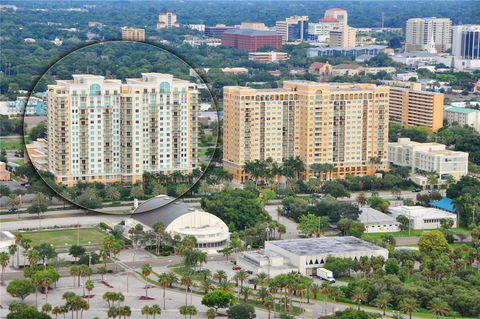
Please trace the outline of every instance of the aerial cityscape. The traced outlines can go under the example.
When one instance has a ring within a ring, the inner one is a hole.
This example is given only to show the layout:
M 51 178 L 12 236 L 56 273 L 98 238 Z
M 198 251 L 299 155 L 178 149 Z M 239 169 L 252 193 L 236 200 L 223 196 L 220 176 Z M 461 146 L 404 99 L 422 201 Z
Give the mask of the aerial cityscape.
M 475 0 L 455 1 L 274 1 L 178 0 L 156 1 L 24 1 L 0 0 L 0 319 L 180 318 L 283 319 L 301 318 L 344 319 L 480 318 L 480 2 Z

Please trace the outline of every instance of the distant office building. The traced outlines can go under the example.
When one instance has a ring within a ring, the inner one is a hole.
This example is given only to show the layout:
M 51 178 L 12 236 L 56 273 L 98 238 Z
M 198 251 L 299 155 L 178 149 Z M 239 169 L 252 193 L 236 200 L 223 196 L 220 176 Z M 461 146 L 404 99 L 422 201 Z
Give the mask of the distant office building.
M 203 24 L 187 24 L 189 25 L 185 25 L 189 28 L 193 30 L 196 30 L 200 32 L 205 32 L 205 25 Z
M 433 42 L 437 52 L 444 52 L 451 48 L 452 40 L 452 21 L 448 18 L 443 18 L 430 17 L 426 18 L 416 18 L 408 19 L 406 25 L 406 38 L 405 51 L 422 51 L 427 50 L 431 43 Z
M 348 14 L 346 10 L 341 8 L 330 8 L 325 11 L 324 15 L 324 19 L 335 19 L 340 25 L 347 26 L 348 24 Z
M 370 46 L 361 47 L 339 48 L 311 48 L 307 49 L 307 57 L 323 57 L 341 55 L 353 57 L 364 55 L 375 56 L 381 53 L 386 51 L 387 46 L 379 45 L 372 45 Z
M 446 123 L 450 125 L 456 123 L 461 126 L 469 126 L 473 128 L 478 132 L 480 132 L 480 110 L 472 109 L 472 108 L 449 106 L 444 107 L 444 119 Z
M 122 40 L 131 41 L 145 41 L 145 29 L 137 28 L 133 28 L 123 27 L 122 30 Z
M 233 26 L 227 26 L 223 24 L 218 24 L 215 26 L 206 26 L 205 29 L 205 36 L 215 38 L 219 38 L 220 40 L 222 33 L 228 30 L 237 29 Z
M 263 47 L 269 47 L 277 49 L 282 49 L 282 37 L 278 33 L 270 31 L 265 31 L 242 29 L 235 29 L 233 30 L 228 30 L 222 33 L 221 37 L 222 39 L 222 45 L 236 48 L 242 50 L 250 52 L 254 52 Z
M 411 126 L 425 126 L 435 131 L 443 127 L 443 118 L 444 94 L 440 93 L 430 92 L 421 90 L 421 84 L 417 83 L 411 83 L 410 88 L 396 87 L 390 87 L 390 123 L 399 123 L 406 127 Z
M 452 54 L 455 60 L 455 67 L 459 69 L 480 69 L 480 25 L 461 25 L 453 27 L 452 46 Z
M 284 43 L 288 42 L 299 41 L 303 41 L 308 39 L 308 24 L 309 16 L 293 16 L 276 22 L 275 30 L 282 36 L 282 40 Z
M 57 182 L 70 186 L 82 182 L 118 182 L 135 183 L 142 180 L 143 172 L 156 172 L 170 174 L 175 172 L 190 173 L 197 165 L 198 115 L 198 92 L 196 84 L 175 78 L 170 74 L 150 73 L 143 73 L 140 79 L 126 79 L 126 83 L 113 79 L 107 79 L 98 75 L 73 75 L 73 80 L 57 80 L 56 85 L 49 85 L 47 93 L 48 107 L 48 167 Z
M 347 175 L 372 175 L 379 169 L 387 169 L 388 113 L 389 88 L 370 84 L 343 84 L 302 81 L 284 81 L 283 88 L 273 89 L 257 89 L 235 86 L 224 86 L 224 153 L 223 162 L 224 168 L 233 175 L 235 180 L 243 182 L 247 179 L 243 166 L 245 162 L 270 158 L 279 163 L 289 158 L 298 156 L 305 165 L 305 180 L 315 175 L 313 164 L 331 163 L 334 167 L 332 178 L 343 178 Z M 370 159 L 379 158 L 380 164 L 374 165 Z
M 330 32 L 332 29 L 332 27 L 330 23 L 324 23 L 321 22 L 317 23 L 309 23 L 308 26 L 308 40 L 318 42 L 324 42 L 324 43 L 328 42 L 330 36 Z
M 288 53 L 284 52 L 281 52 L 272 51 L 268 52 L 250 52 L 248 58 L 249 60 L 264 63 L 271 63 L 275 61 L 284 61 L 288 60 Z
M 445 145 L 437 143 L 421 143 L 412 141 L 408 138 L 399 138 L 397 142 L 388 144 L 388 159 L 390 163 L 399 166 L 407 167 L 411 168 L 412 174 L 419 173 L 427 174 L 431 172 L 437 173 L 440 179 L 444 179 L 448 174 L 458 180 L 468 173 L 468 158 L 469 154 L 465 152 L 447 150 Z
M 398 206 L 394 207 L 390 207 L 388 210 L 395 218 L 401 215 L 407 217 L 409 221 L 409 225 L 410 229 L 420 230 L 437 229 L 441 228 L 441 224 L 442 220 L 449 219 L 453 220 L 453 228 L 457 228 L 456 223 L 457 218 L 456 214 L 453 214 L 436 208 L 419 206 Z
M 179 24 L 177 20 L 177 16 L 175 12 L 166 10 L 162 10 L 159 16 L 157 24 L 157 30 L 160 30 L 164 28 L 178 28 Z
M 242 22 L 240 26 L 240 29 L 246 29 L 264 31 L 268 31 L 269 29 L 263 22 L 255 21 L 245 21 L 247 22 Z
M 42 116 L 46 115 L 46 111 L 47 107 L 43 99 L 37 97 L 31 96 L 30 98 L 26 97 L 19 97 L 14 101 L 10 101 L 6 102 L 6 109 L 2 110 L 2 114 L 9 115 L 23 115 L 21 114 L 30 115 L 35 115 Z
M 336 29 L 331 30 L 329 36 L 329 46 L 333 48 L 348 48 L 356 46 L 356 29 L 348 26 L 343 26 L 342 28 Z

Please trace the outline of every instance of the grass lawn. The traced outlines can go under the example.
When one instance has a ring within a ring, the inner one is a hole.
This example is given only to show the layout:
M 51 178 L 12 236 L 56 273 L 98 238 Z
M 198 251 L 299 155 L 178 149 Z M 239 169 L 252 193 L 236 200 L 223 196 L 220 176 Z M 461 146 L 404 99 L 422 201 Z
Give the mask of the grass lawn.
M 56 247 L 64 247 L 66 242 L 68 247 L 77 243 L 77 235 L 79 240 L 80 245 L 87 245 L 90 241 L 92 245 L 96 245 L 101 244 L 103 239 L 106 235 L 104 232 L 97 228 L 80 228 L 79 230 L 75 229 L 64 229 L 41 231 L 37 231 L 21 232 L 24 238 L 32 239 L 32 246 L 34 246 L 43 243 L 53 244 Z
M 428 231 L 430 230 L 413 230 L 413 229 L 409 231 L 407 230 L 397 232 L 377 233 L 372 233 L 364 234 L 362 237 L 365 239 L 381 239 L 382 235 L 391 235 L 395 237 L 410 237 L 421 236 L 423 232 Z M 455 234 L 468 234 L 471 232 L 467 229 L 463 228 L 457 228 L 450 230 Z
M 0 145 L 1 149 L 10 150 L 19 150 L 23 147 L 24 143 L 23 144 L 23 139 L 19 138 L 9 138 L 7 139 L 0 139 Z

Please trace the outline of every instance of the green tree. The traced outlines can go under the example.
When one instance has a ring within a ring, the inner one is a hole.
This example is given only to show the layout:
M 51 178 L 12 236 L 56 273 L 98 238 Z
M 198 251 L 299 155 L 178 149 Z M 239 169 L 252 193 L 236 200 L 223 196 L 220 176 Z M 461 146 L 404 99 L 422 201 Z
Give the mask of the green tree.
M 12 297 L 19 298 L 23 301 L 27 296 L 35 292 L 35 288 L 33 287 L 31 279 L 25 278 L 22 278 L 18 279 L 14 279 L 10 281 L 7 287 L 7 291 Z
M 179 308 L 179 310 L 180 314 L 184 315 L 185 319 L 187 318 L 187 314 L 188 315 L 190 319 L 193 316 L 197 314 L 197 310 L 195 306 L 191 305 L 184 305 Z
M 441 231 L 437 230 L 433 230 L 422 233 L 418 242 L 419 250 L 423 253 L 428 255 L 437 254 L 443 254 L 449 252 L 449 246 L 447 241 L 444 235 Z
M 244 304 L 238 304 L 230 307 L 227 311 L 227 315 L 229 319 L 252 319 L 256 318 L 255 310 L 253 306 L 248 304 L 242 303 Z
M 399 307 L 402 312 L 409 315 L 409 318 L 412 319 L 412 313 L 416 311 L 418 308 L 418 304 L 416 300 L 412 298 L 408 297 L 407 297 L 403 299 L 402 299 L 399 304 Z
M 429 312 L 430 312 L 435 315 L 437 319 L 441 316 L 445 316 L 448 314 L 450 310 L 448 304 L 439 298 L 434 298 L 430 303 L 430 304 L 428 308 Z
M 387 292 L 383 292 L 379 294 L 375 300 L 375 304 L 378 308 L 382 309 L 384 317 L 386 314 L 386 309 L 390 303 L 392 296 Z
M 72 245 L 69 249 L 69 255 L 70 255 L 75 258 L 75 259 L 78 263 L 78 258 L 82 256 L 86 253 L 86 251 L 85 247 L 78 245 Z
M 0 258 L 1 276 L 0 282 L 3 286 L 4 282 L 4 275 L 5 269 L 9 263 L 10 259 L 9 253 L 5 252 L 0 252 Z
M 319 237 L 324 234 L 325 230 L 329 227 L 330 223 L 330 218 L 326 216 L 317 216 L 311 213 L 304 215 L 300 216 L 299 223 L 297 227 L 298 231 L 305 236 L 310 237 L 312 236 Z
M 214 291 L 209 293 L 203 296 L 201 303 L 206 306 L 209 307 L 214 308 L 217 313 L 219 308 L 226 308 L 230 306 L 234 300 L 234 295 L 230 292 L 225 291 L 221 290 L 216 290 Z

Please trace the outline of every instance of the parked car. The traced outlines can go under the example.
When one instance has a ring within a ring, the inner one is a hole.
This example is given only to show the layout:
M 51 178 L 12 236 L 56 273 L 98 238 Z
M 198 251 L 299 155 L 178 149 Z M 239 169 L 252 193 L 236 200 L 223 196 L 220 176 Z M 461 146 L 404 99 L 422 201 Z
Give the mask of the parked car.
M 415 188 L 411 191 L 414 192 L 421 192 L 421 189 L 419 188 Z
M 232 267 L 232 270 L 239 270 L 242 268 L 239 266 L 236 266 Z

